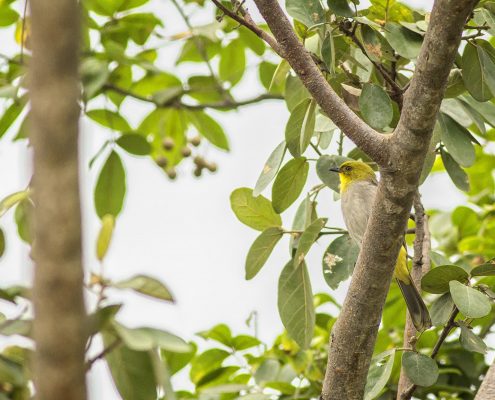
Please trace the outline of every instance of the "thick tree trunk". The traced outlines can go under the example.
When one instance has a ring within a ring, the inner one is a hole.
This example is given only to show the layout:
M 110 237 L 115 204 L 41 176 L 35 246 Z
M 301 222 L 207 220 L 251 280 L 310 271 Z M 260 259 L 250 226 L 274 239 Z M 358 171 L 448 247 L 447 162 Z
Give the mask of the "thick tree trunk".
M 35 265 L 33 296 L 35 318 L 34 323 L 34 337 L 36 345 L 34 360 L 34 378 L 37 398 L 41 400 L 67 399 L 80 400 L 86 399 L 84 358 L 85 338 L 85 313 L 82 289 L 83 277 L 81 254 L 81 227 L 78 174 L 78 129 L 79 109 L 77 101 L 80 92 L 78 78 L 79 16 L 77 0 L 31 0 L 32 45 L 33 58 L 30 64 L 31 126 L 31 140 L 34 151 L 34 194 L 35 206 L 32 225 L 34 233 L 33 254 Z
M 485 377 L 476 395 L 475 400 L 491 400 L 495 399 L 495 361 L 489 368 Z

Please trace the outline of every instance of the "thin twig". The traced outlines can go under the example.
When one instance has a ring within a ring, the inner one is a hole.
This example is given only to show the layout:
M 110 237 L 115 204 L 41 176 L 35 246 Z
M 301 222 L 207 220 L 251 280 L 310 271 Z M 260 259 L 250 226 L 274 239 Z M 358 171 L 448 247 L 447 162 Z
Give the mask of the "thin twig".
M 191 33 L 194 44 L 197 49 L 200 56 L 203 60 L 207 67 L 211 76 L 220 92 L 226 98 L 230 98 L 230 94 L 225 90 L 221 82 L 216 75 L 211 64 L 207 53 L 203 45 L 199 39 L 197 35 L 194 34 L 194 28 L 191 23 L 188 16 L 185 13 L 183 9 L 176 0 L 171 0 L 173 4 L 182 18 L 187 27 Z
M 391 88 L 394 95 L 397 96 L 402 94 L 403 90 L 395 81 L 391 76 L 389 72 L 382 64 L 377 62 L 370 57 L 367 52 L 363 44 L 359 40 L 355 34 L 355 32 L 346 28 L 344 24 L 341 24 L 340 28 L 342 32 L 346 35 L 351 38 L 351 39 L 358 47 L 362 52 L 376 68 Z
M 310 142 L 311 147 L 313 148 L 316 153 L 320 156 L 322 156 L 322 153 L 318 148 L 313 142 Z
M 263 30 L 257 26 L 248 12 L 240 5 L 238 9 L 244 17 L 239 16 L 234 12 L 225 7 L 220 1 L 216 0 L 212 0 L 216 7 L 222 11 L 223 13 L 250 30 L 263 40 L 280 56 L 284 58 L 283 52 L 277 41 L 268 33 Z
M 421 288 L 421 280 L 424 275 L 430 268 L 429 249 L 430 251 L 430 235 L 428 227 L 427 218 L 421 200 L 419 191 L 417 191 L 414 201 L 415 221 L 416 226 L 414 230 L 415 232 L 414 249 L 413 264 L 411 272 L 411 276 L 414 284 L 419 291 Z M 417 340 L 417 331 L 414 326 L 409 311 L 406 314 L 406 322 L 404 332 L 404 347 L 414 351 Z M 398 387 L 397 395 L 397 399 L 401 399 L 402 393 L 406 391 L 412 384 L 412 383 L 403 370 L 401 370 Z
M 117 347 L 121 343 L 121 339 L 120 338 L 116 338 L 112 343 L 95 356 L 90 359 L 86 362 L 86 371 L 89 371 L 95 362 L 103 358 Z
M 279 95 L 267 93 L 249 99 L 238 101 L 227 99 L 221 102 L 196 104 L 195 105 L 183 103 L 175 98 L 164 103 L 159 102 L 150 97 L 142 96 L 112 84 L 105 84 L 103 87 L 104 90 L 110 90 L 120 94 L 134 98 L 141 101 L 151 103 L 160 108 L 180 108 L 192 110 L 215 109 L 223 110 L 228 109 L 234 109 L 239 107 L 256 103 L 265 100 L 275 99 L 279 100 L 284 98 Z

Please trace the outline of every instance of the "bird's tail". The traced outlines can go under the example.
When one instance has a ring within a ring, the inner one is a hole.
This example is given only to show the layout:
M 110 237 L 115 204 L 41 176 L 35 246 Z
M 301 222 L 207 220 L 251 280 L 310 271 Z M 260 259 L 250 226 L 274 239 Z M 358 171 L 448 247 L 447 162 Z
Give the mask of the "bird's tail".
M 405 300 L 407 308 L 411 317 L 413 323 L 417 331 L 421 332 L 431 327 L 432 326 L 430 316 L 426 306 L 409 273 L 407 266 L 407 254 L 405 248 L 402 247 L 399 254 L 394 273 L 397 282 Z
M 411 317 L 413 323 L 417 331 L 421 332 L 431 327 L 432 325 L 429 313 L 427 308 L 423 300 L 414 284 L 411 280 L 407 283 L 398 279 L 396 279 L 405 300 L 407 308 Z

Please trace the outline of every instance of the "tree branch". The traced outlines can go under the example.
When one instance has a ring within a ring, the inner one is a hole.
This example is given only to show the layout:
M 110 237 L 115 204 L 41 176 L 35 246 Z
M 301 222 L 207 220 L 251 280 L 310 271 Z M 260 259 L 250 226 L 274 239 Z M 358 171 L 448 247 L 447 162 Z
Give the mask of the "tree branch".
M 84 355 L 86 338 L 86 318 L 83 297 L 83 271 L 81 249 L 81 208 L 79 198 L 78 144 L 79 98 L 80 89 L 78 72 L 80 35 L 80 12 L 77 2 L 73 0 L 34 0 L 29 2 L 31 7 L 32 47 L 33 57 L 30 67 L 31 130 L 30 137 L 34 152 L 34 164 L 33 193 L 35 204 L 32 225 L 33 233 L 34 285 L 33 289 L 34 321 L 33 332 L 36 345 L 33 364 L 36 399 L 41 400 L 66 399 L 86 400 Z
M 420 195 L 418 191 L 414 200 L 415 220 L 416 225 L 415 232 L 413 266 L 412 265 L 411 276 L 416 287 L 421 291 L 421 279 L 431 268 L 429 254 L 431 244 L 430 241 L 430 234 L 428 226 L 428 218 L 425 213 L 421 200 Z M 412 322 L 409 312 L 406 312 L 406 322 L 404 334 L 403 348 L 415 349 L 417 338 L 417 332 Z M 413 384 L 405 373 L 403 369 L 401 369 L 397 393 L 397 400 L 401 400 L 401 395 Z
M 293 30 L 289 21 L 276 0 L 254 0 L 260 12 L 264 18 L 281 48 L 285 58 L 324 112 L 352 141 L 372 158 L 378 165 L 387 165 L 389 154 L 388 137 L 377 132 L 361 120 L 343 101 L 330 86 L 314 62 L 310 54 L 300 42 Z
M 178 108 L 192 110 L 202 110 L 210 108 L 212 109 L 223 110 L 235 109 L 240 107 L 257 103 L 266 100 L 276 99 L 280 100 L 284 98 L 280 95 L 272 94 L 268 93 L 259 95 L 255 97 L 238 101 L 227 99 L 220 102 L 213 103 L 187 104 L 182 102 L 176 98 L 173 99 L 164 103 L 159 102 L 152 98 L 153 97 L 142 96 L 133 92 L 117 86 L 113 84 L 105 84 L 102 90 L 110 90 L 123 95 L 128 96 L 141 101 L 151 103 L 160 108 Z
M 412 204 L 439 107 L 443 96 L 449 72 L 452 66 L 461 38 L 463 28 L 476 0 L 453 1 L 447 0 L 435 0 L 428 28 L 409 89 L 405 92 L 401 119 L 390 141 L 389 164 L 381 167 L 381 178 L 350 286 L 339 317 L 332 330 L 326 375 L 323 385 L 322 396 L 324 400 L 362 399 L 368 371 L 383 308 Z
M 230 10 L 217 0 L 212 0 L 216 7 L 222 11 L 223 13 L 250 30 L 267 43 L 280 57 L 284 58 L 284 54 L 282 49 L 274 38 L 268 33 L 258 27 L 248 12 L 240 4 L 238 9 L 241 13 L 243 17 L 239 16 L 234 12 Z
M 486 374 L 478 390 L 474 400 L 488 400 L 495 399 L 495 362 L 493 362 Z

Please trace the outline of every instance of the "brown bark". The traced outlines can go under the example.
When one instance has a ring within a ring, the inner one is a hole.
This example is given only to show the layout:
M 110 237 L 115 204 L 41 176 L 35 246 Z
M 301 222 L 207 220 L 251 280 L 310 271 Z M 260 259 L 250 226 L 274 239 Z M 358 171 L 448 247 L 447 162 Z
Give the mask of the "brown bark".
M 487 372 L 481 384 L 475 397 L 475 400 L 490 400 L 495 399 L 495 361 L 490 367 Z
M 411 272 L 412 279 L 416 287 L 421 291 L 421 278 L 429 271 L 431 266 L 430 262 L 429 253 L 431 245 L 430 238 L 430 234 L 428 224 L 428 218 L 424 211 L 420 198 L 419 191 L 414 201 L 415 217 L 415 234 L 413 262 Z M 406 322 L 404 332 L 403 348 L 415 349 L 417 332 L 408 311 L 406 313 Z M 413 383 L 401 369 L 398 386 L 397 395 L 397 400 L 401 400 L 401 397 Z
M 34 313 L 34 336 L 36 348 L 33 364 L 37 400 L 65 399 L 80 400 L 86 399 L 84 351 L 85 339 L 85 314 L 82 289 L 83 275 L 81 256 L 81 229 L 78 174 L 78 130 L 79 108 L 77 102 L 79 95 L 78 71 L 79 13 L 77 0 L 31 0 L 32 45 L 33 57 L 30 67 L 31 125 L 31 141 L 34 152 L 34 194 L 35 206 L 33 222 L 34 237 L 33 256 L 35 263 L 35 272 L 33 293 Z
M 381 179 L 372 212 L 348 293 L 340 315 L 333 329 L 331 336 L 327 370 L 321 395 L 324 400 L 362 399 L 368 370 L 387 292 L 409 214 L 438 110 L 443 96 L 448 76 L 460 43 L 463 27 L 477 0 L 450 1 L 446 0 L 437 0 L 433 8 L 428 29 L 410 86 L 404 97 L 401 118 L 393 136 L 385 138 L 363 123 L 340 99 L 330 87 L 294 33 L 287 18 L 275 0 L 254 0 L 282 50 L 285 57 L 306 87 L 320 106 L 344 133 L 381 166 Z

